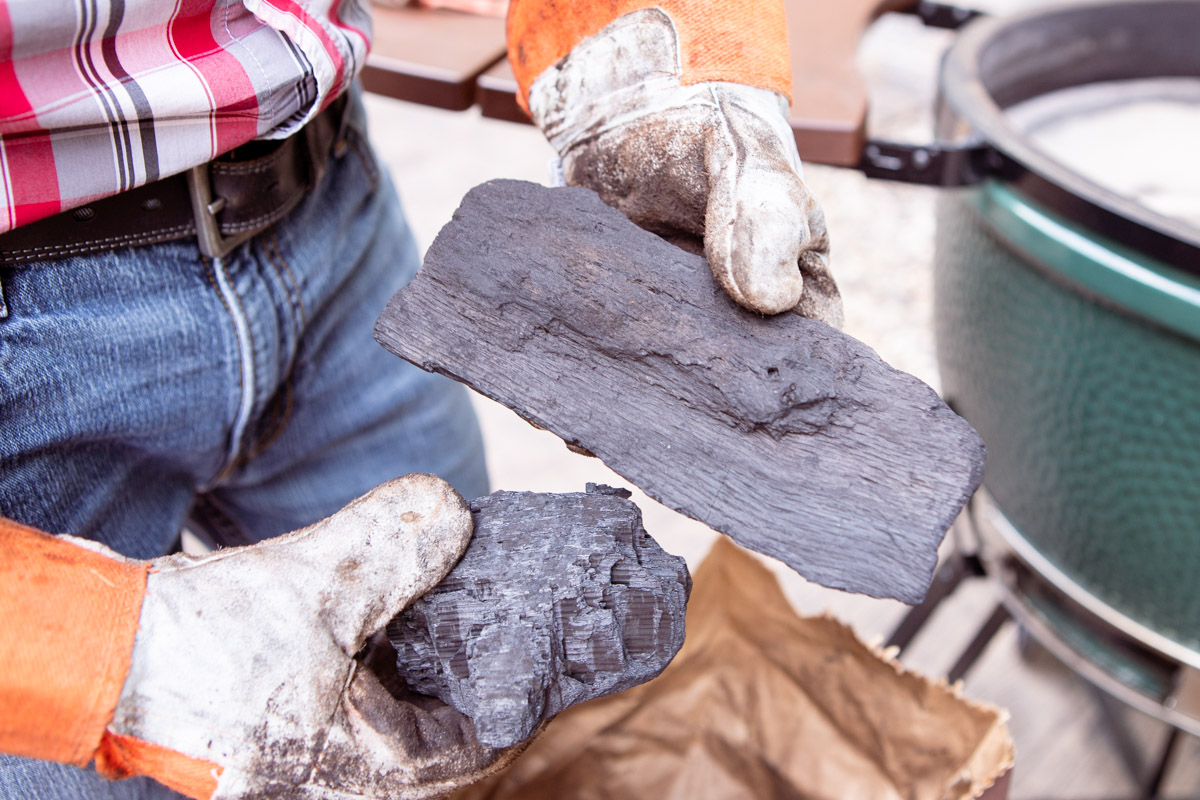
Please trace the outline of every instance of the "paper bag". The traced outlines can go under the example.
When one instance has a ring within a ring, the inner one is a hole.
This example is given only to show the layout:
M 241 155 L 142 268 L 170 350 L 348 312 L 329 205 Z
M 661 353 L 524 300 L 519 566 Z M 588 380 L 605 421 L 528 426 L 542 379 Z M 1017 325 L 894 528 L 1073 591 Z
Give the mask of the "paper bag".
M 794 613 L 772 575 L 753 557 L 722 538 L 697 572 L 687 617 L 687 639 L 681 652 L 661 676 L 643 686 L 569 709 L 554 720 L 509 769 L 455 795 L 455 800 L 725 800 L 739 799 L 924 800 L 1003 799 L 1015 751 L 1002 710 L 963 699 L 958 690 L 905 670 L 898 662 L 863 644 L 850 629 L 830 617 L 801 618 Z

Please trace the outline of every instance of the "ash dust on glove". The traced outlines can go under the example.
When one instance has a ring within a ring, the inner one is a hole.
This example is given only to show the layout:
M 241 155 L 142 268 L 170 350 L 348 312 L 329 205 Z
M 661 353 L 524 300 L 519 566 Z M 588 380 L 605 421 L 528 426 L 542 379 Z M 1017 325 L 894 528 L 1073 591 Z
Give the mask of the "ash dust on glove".
M 684 7 L 674 16 L 659 8 L 636 10 L 619 17 L 574 45 L 566 56 L 537 75 L 529 85 L 527 102 L 532 117 L 561 156 L 567 183 L 589 187 L 639 225 L 685 247 L 700 240 L 716 281 L 739 305 L 764 315 L 792 310 L 839 328 L 842 321 L 841 298 L 829 269 L 829 243 L 823 213 L 802 180 L 802 169 L 787 118 L 787 100 L 770 76 L 739 73 L 737 61 L 704 67 L 686 47 L 701 48 L 714 39 L 703 30 L 707 18 L 687 19 L 694 3 L 664 3 Z M 532 18 L 535 1 L 517 2 L 509 21 Z M 775 0 L 754 0 L 761 6 Z
M 95 757 L 98 770 L 112 778 L 144 773 L 195 798 L 303 798 L 307 800 L 378 798 L 401 800 L 436 797 L 487 774 L 514 753 L 480 746 L 470 720 L 445 704 L 388 687 L 372 667 L 394 663 L 391 656 L 363 657 L 364 646 L 386 623 L 445 576 L 463 553 L 473 532 L 467 504 L 448 484 L 431 475 L 411 475 L 386 483 L 314 526 L 251 546 L 221 550 L 201 557 L 177 555 L 152 561 L 129 670 L 114 715 Z

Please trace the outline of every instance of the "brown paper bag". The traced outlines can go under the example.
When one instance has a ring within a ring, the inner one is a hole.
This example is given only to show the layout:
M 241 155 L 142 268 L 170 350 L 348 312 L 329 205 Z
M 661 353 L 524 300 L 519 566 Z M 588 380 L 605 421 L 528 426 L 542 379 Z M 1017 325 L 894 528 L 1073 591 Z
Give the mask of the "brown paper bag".
M 679 655 L 659 678 L 635 689 L 569 709 L 557 717 L 509 769 L 456 795 L 454 800 L 695 800 L 772 799 L 955 800 L 1004 798 L 1014 750 L 1002 710 L 964 700 L 956 689 L 907 671 L 897 662 L 861 643 L 850 629 L 830 617 L 798 618 L 772 575 L 751 556 L 722 538 L 696 573 L 687 619 L 687 640 Z

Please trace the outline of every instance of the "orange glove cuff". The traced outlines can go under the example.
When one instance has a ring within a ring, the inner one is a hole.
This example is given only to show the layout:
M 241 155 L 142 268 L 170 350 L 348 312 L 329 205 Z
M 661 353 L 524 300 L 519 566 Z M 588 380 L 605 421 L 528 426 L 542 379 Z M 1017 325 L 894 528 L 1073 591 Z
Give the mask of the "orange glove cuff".
M 130 662 L 150 565 L 120 561 L 0 517 L 0 619 L 5 620 L 0 635 L 0 751 L 83 766 L 90 762 L 114 713 Z
M 221 769 L 217 764 L 188 756 L 143 740 L 106 731 L 95 755 L 96 770 L 106 778 L 114 780 L 141 775 L 151 776 L 169 788 L 195 800 L 209 800 L 216 790 Z
M 620 16 L 645 8 L 659 8 L 671 18 L 680 38 L 683 85 L 711 81 L 732 82 L 776 91 L 791 98 L 791 66 L 782 0 L 627 0 L 611 0 L 607 2 L 579 2 L 575 0 L 512 0 L 508 12 L 507 33 L 509 57 L 519 85 L 518 100 L 527 111 L 529 87 L 541 73 L 565 57 L 579 41 L 595 34 Z

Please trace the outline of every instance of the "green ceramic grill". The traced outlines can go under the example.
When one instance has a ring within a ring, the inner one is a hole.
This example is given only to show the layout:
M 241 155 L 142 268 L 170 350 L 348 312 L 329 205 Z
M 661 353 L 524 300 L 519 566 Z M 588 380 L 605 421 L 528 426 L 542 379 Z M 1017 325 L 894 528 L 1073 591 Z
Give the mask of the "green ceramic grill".
M 1099 82 L 1200 81 L 1200 2 L 1098 2 L 971 24 L 961 33 L 941 67 L 939 137 L 967 141 L 962 162 L 980 167 L 966 188 L 944 189 L 939 198 L 935 293 L 937 347 L 945 397 L 981 433 L 989 449 L 984 488 L 970 512 L 988 568 L 1002 577 L 1010 607 L 1032 632 L 1105 688 L 1184 729 L 1200 732 L 1200 469 L 1200 230 L 1087 179 L 1045 153 L 1014 122 L 1011 110 L 1036 98 Z M 1200 154 L 1190 165 L 1200 192 Z

